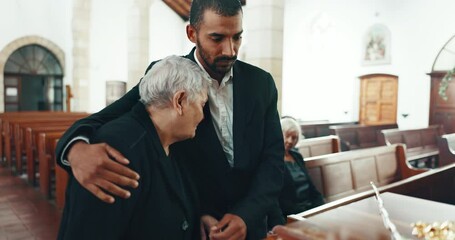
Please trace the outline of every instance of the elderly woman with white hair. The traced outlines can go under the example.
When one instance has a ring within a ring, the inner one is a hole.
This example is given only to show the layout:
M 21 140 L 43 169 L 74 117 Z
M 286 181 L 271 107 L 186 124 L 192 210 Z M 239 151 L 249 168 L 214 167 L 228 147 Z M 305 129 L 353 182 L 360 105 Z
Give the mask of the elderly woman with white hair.
M 128 166 L 140 175 L 139 186 L 135 189 L 130 189 L 131 197 L 127 199 L 117 198 L 113 204 L 104 203 L 84 188 L 71 175 L 66 194 L 66 202 L 60 228 L 58 239 L 195 239 L 199 237 L 200 216 L 199 216 L 197 196 L 189 174 L 180 162 L 186 159 L 176 150 L 172 144 L 195 136 L 196 127 L 203 118 L 203 108 L 207 100 L 207 89 L 209 82 L 205 74 L 195 63 L 182 57 L 170 56 L 155 64 L 142 80 L 139 87 L 140 101 L 126 114 L 102 126 L 95 134 L 93 142 L 104 142 L 121 152 L 131 162 Z
M 273 209 L 268 216 L 268 221 L 269 229 L 273 228 L 273 226 L 284 223 L 287 215 L 299 213 L 318 206 L 324 204 L 323 196 L 315 187 L 307 171 L 303 157 L 295 147 L 302 136 L 300 125 L 292 117 L 285 117 L 281 119 L 281 124 L 284 141 L 285 151 L 284 161 L 285 163 L 283 187 L 279 199 L 279 207 Z

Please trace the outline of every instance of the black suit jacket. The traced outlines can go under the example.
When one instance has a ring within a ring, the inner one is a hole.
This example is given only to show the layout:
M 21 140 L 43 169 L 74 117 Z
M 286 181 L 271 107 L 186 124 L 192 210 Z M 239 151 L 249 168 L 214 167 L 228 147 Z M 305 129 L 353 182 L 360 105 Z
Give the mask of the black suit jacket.
M 176 162 L 182 159 L 171 150 L 170 158 L 166 156 L 152 122 L 142 103 L 138 103 L 131 111 L 123 116 L 104 125 L 97 131 L 93 138 L 93 142 L 105 142 L 117 149 L 130 160 L 129 166 L 141 175 L 138 189 L 129 189 L 132 194 L 128 200 L 117 198 L 115 204 L 107 204 L 98 199 L 84 188 L 71 175 L 66 195 L 66 202 L 60 228 L 58 239 L 170 239 L 195 239 L 199 237 L 199 219 L 195 187 L 191 183 L 188 172 Z
M 272 76 L 264 70 L 237 60 L 233 68 L 233 130 L 234 152 L 234 168 L 230 167 L 217 136 L 210 115 L 209 104 L 204 108 L 205 118 L 199 125 L 195 139 L 176 144 L 190 159 L 186 162 L 194 175 L 200 195 L 202 214 L 210 214 L 220 219 L 225 213 L 232 213 L 241 217 L 247 225 L 249 239 L 259 239 L 265 237 L 266 231 L 265 215 L 277 199 L 282 186 L 284 165 L 283 161 L 284 151 L 282 133 L 277 108 L 277 90 Z M 90 136 L 92 132 L 102 124 L 120 116 L 131 108 L 139 98 L 137 85 L 119 100 L 101 111 L 75 123 L 61 138 L 57 147 L 57 155 L 60 160 L 64 148 L 70 140 L 76 136 L 83 134 Z M 194 49 L 185 57 L 194 61 Z M 154 66 L 152 62 L 147 70 Z

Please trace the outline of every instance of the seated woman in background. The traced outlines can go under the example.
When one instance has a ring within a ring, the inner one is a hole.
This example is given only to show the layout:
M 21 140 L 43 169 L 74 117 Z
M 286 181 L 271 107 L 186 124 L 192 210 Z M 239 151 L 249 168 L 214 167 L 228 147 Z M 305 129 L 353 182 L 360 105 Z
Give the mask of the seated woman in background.
M 80 185 L 71 174 L 66 194 L 66 201 L 59 231 L 58 240 L 102 239 L 200 239 L 200 219 L 195 190 L 188 172 L 180 165 L 185 159 L 171 144 L 194 137 L 196 128 L 203 117 L 203 108 L 207 100 L 207 91 L 209 80 L 196 63 L 182 57 L 170 56 L 156 63 L 140 82 L 139 87 L 140 100 L 129 112 L 99 128 L 92 141 L 96 143 L 103 142 L 120 151 L 130 162 L 128 166 L 141 175 L 137 189 L 130 189 L 131 197 L 127 199 L 117 198 L 113 204 L 103 202 Z
M 324 200 L 322 195 L 315 187 L 307 171 L 303 157 L 295 147 L 302 136 L 300 127 L 296 120 L 290 117 L 285 117 L 281 119 L 281 125 L 283 134 L 285 150 L 285 157 L 284 155 L 285 167 L 283 177 L 283 187 L 279 199 L 278 206 L 269 212 L 268 221 L 269 229 L 272 229 L 276 225 L 285 223 L 287 215 L 299 213 L 324 204 Z

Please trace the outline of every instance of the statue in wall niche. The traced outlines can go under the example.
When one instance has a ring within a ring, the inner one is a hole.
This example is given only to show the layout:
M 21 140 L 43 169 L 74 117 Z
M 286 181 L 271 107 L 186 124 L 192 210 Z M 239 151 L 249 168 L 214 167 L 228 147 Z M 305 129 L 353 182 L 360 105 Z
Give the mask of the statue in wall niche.
M 383 36 L 377 35 L 370 35 L 368 43 L 366 47 L 367 48 L 365 52 L 365 60 L 370 61 L 383 60 L 385 57 L 385 50 L 386 52 Z
M 362 59 L 363 64 L 367 65 L 372 64 L 386 64 L 390 63 L 390 33 L 388 29 L 384 25 L 380 24 L 375 24 L 369 28 L 365 36 L 364 41 L 364 51 Z

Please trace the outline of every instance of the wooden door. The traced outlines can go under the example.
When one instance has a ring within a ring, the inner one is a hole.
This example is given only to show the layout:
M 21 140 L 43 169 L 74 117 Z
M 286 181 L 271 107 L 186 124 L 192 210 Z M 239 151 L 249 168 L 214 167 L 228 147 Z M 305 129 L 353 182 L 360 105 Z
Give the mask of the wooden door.
M 397 116 L 398 80 L 398 77 L 393 75 L 383 74 L 371 74 L 360 77 L 361 84 L 360 85 L 360 97 L 359 124 L 370 125 L 395 124 Z

